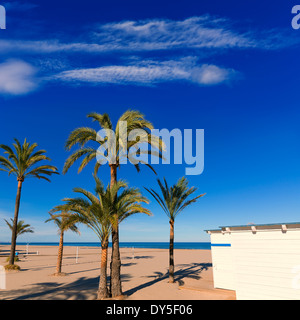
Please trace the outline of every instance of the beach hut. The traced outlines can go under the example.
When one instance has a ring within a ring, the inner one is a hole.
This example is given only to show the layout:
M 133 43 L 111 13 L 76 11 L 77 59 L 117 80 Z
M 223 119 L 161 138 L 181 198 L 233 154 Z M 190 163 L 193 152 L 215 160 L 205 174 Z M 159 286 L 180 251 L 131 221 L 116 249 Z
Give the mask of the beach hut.
M 223 289 L 236 290 L 236 299 L 243 300 L 269 300 L 300 299 L 300 222 L 294 223 L 285 223 L 230 226 L 221 226 L 217 229 L 205 231 L 211 236 L 211 247 L 213 270 L 214 287 Z

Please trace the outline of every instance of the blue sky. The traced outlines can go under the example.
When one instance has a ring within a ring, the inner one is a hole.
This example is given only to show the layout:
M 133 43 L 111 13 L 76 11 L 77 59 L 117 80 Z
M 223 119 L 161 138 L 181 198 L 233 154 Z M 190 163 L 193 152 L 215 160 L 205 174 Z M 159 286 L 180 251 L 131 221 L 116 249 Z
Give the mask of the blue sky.
M 293 1 L 238 1 L 114 1 L 68 1 L 1 1 L 7 12 L 7 30 L 0 30 L 0 100 L 1 116 L 0 139 L 2 144 L 12 144 L 14 136 L 22 141 L 25 137 L 46 150 L 53 163 L 61 170 L 68 154 L 64 149 L 65 140 L 73 129 L 82 126 L 94 126 L 85 115 L 90 112 L 109 113 L 114 123 L 126 109 L 138 109 L 159 129 L 205 129 L 205 170 L 200 176 L 188 176 L 191 185 L 198 186 L 198 193 L 207 193 L 198 203 L 185 210 L 176 220 L 176 241 L 209 241 L 208 237 L 203 230 L 224 225 L 299 221 L 300 157 L 299 58 L 300 31 L 291 28 Z M 36 233 L 20 237 L 20 241 L 57 241 L 56 227 L 43 223 L 48 217 L 48 211 L 65 197 L 72 196 L 72 187 L 83 187 L 93 191 L 92 166 L 88 166 L 79 176 L 75 166 L 67 174 L 53 177 L 52 183 L 31 179 L 24 182 L 20 213 L 20 217 L 35 228 Z M 120 226 L 120 241 L 169 241 L 169 226 L 167 218 L 152 199 L 149 207 L 153 213 L 152 217 L 134 216 Z M 10 233 L 2 221 L 13 216 L 17 183 L 14 177 L 0 173 L 0 241 L 10 241 Z M 156 176 L 146 167 L 138 174 L 132 166 L 122 166 L 118 174 L 133 186 L 157 188 Z M 156 169 L 160 178 L 166 177 L 170 184 L 185 174 L 185 165 L 157 165 Z M 81 236 L 66 234 L 66 241 L 98 241 L 92 232 L 81 226 Z M 109 170 L 105 167 L 98 171 L 105 184 L 109 181 Z

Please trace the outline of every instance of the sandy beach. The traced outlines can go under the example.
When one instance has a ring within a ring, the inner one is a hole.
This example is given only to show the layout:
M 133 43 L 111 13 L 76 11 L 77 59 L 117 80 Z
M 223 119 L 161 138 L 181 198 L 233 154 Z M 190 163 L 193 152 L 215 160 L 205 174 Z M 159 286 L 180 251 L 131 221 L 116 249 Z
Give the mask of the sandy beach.
M 214 289 L 213 286 L 211 255 L 211 250 L 175 250 L 175 284 L 168 283 L 168 250 L 162 249 L 143 249 L 121 248 L 122 267 L 121 271 L 122 275 L 123 291 L 128 300 L 228 300 L 236 299 L 233 291 Z M 17 272 L 10 271 L 6 273 L 6 290 L 0 290 L 0 299 L 7 300 L 19 299 L 24 300 L 67 300 L 96 300 L 96 292 L 98 287 L 100 270 L 100 248 L 92 247 L 79 247 L 77 264 L 76 260 L 76 247 L 70 246 L 65 246 L 62 270 L 67 276 L 54 276 L 57 257 L 57 246 L 29 246 L 29 254 L 26 256 L 26 246 L 17 246 L 20 260 L 17 264 L 21 267 L 21 271 Z M 0 246 L 0 265 L 5 265 L 7 256 L 9 252 L 10 246 Z

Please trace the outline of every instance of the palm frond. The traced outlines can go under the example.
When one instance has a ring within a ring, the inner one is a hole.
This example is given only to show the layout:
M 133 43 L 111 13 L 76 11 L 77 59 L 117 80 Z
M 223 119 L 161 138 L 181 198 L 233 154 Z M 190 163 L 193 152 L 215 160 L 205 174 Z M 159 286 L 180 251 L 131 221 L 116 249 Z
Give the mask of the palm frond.
M 84 148 L 79 149 L 69 156 L 64 165 L 63 172 L 65 174 L 75 162 L 83 156 L 88 157 L 88 162 L 91 161 L 91 155 L 96 156 L 96 150 L 90 147 L 86 147 Z M 79 166 L 78 172 L 80 172 L 87 163 L 85 162 L 84 161 L 82 165 L 81 163 L 81 169 Z
M 173 186 L 169 187 L 167 182 L 165 178 L 163 184 L 158 178 L 157 180 L 162 196 L 160 196 L 157 192 L 152 189 L 145 188 L 152 196 L 156 200 L 163 210 L 166 213 L 170 220 L 174 221 L 177 215 L 181 212 L 187 207 L 193 203 L 195 203 L 199 198 L 204 196 L 205 194 L 199 195 L 191 199 L 187 199 L 198 190 L 194 187 L 188 187 L 188 181 L 185 177 L 181 177 Z
M 83 147 L 87 142 L 92 141 L 96 141 L 97 139 L 97 131 L 92 128 L 86 127 L 82 127 L 76 129 L 72 131 L 67 140 L 65 144 L 65 146 L 66 150 L 70 150 L 73 146 L 77 144 L 81 147 Z
M 17 230 L 16 235 L 19 236 L 25 233 L 34 233 L 34 229 L 28 224 L 25 224 L 24 220 L 19 220 L 17 224 Z M 4 220 L 12 232 L 13 228 L 14 221 L 11 217 L 11 223 L 9 223 L 5 218 Z
M 42 162 L 47 161 L 51 161 L 51 159 L 45 155 L 46 151 L 42 150 L 35 151 L 38 146 L 36 143 L 31 144 L 25 139 L 22 146 L 18 139 L 14 139 L 15 142 L 13 144 L 14 150 L 10 147 L 6 145 L 0 145 L 0 149 L 4 149 L 4 153 L 8 157 L 0 156 L 0 163 L 1 171 L 6 171 L 9 175 L 13 173 L 19 178 L 23 179 L 29 176 L 50 181 L 48 177 L 54 174 L 58 174 L 58 170 L 55 166 L 49 165 L 38 165 Z
M 102 157 L 111 164 L 115 164 L 119 167 L 122 162 L 122 157 L 124 156 L 128 157 L 128 152 L 131 146 L 137 147 L 142 144 L 153 147 L 152 156 L 163 158 L 162 151 L 164 147 L 164 144 L 161 138 L 150 133 L 153 128 L 152 123 L 145 119 L 144 115 L 138 111 L 134 110 L 127 110 L 120 117 L 115 128 L 113 126 L 108 114 L 99 114 L 95 112 L 90 113 L 86 116 L 92 119 L 93 122 L 97 122 L 102 129 L 108 129 L 108 135 L 112 130 L 117 142 L 112 145 L 107 145 L 107 154 L 101 154 L 99 147 L 107 144 L 110 139 L 103 140 L 99 138 L 96 130 L 92 128 L 88 128 L 84 127 L 73 130 L 67 140 L 65 146 L 67 150 L 70 150 L 73 146 L 78 145 L 80 149 L 76 150 L 66 161 L 63 169 L 63 173 L 66 173 L 74 163 L 84 156 L 78 171 L 81 172 L 86 165 L 97 156 L 97 160 L 94 170 L 94 174 L 97 174 L 100 166 Z M 128 140 L 128 136 L 131 131 L 137 129 L 142 129 L 143 133 L 140 138 L 140 142 L 135 146 L 136 143 L 134 143 Z M 155 173 L 156 173 L 153 167 L 141 159 L 140 164 L 145 164 Z M 87 143 L 91 141 L 98 143 L 97 147 L 92 146 L 88 147 Z M 121 124 L 126 122 L 126 132 L 121 128 Z M 121 139 L 125 133 L 125 140 Z M 136 165 L 138 171 L 140 167 Z M 94 148 L 94 152 L 90 150 Z
M 63 199 L 64 204 L 58 206 L 52 209 L 51 214 L 62 210 L 70 212 L 75 215 L 78 222 L 86 225 L 93 230 L 103 244 L 107 240 L 114 226 L 119 223 L 131 215 L 139 213 L 150 215 L 152 213 L 142 205 L 145 203 L 149 203 L 149 200 L 143 196 L 137 188 L 129 188 L 127 184 L 124 180 L 119 180 L 112 186 L 108 185 L 104 187 L 100 179 L 96 176 L 94 176 L 96 185 L 95 190 L 95 194 L 82 188 L 76 188 L 72 190 L 81 196 L 74 198 L 67 198 Z
M 105 113 L 102 115 L 95 112 L 92 112 L 87 115 L 88 118 L 92 118 L 93 121 L 97 121 L 102 128 L 105 129 L 111 129 L 113 128 L 112 123 L 110 119 L 108 114 L 106 113 Z

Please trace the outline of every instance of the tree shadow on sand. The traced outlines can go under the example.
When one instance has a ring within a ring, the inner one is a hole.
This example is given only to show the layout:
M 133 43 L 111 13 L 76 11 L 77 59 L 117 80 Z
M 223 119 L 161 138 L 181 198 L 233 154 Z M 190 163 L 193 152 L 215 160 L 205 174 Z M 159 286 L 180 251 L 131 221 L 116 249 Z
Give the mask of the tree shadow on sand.
M 82 277 L 72 282 L 68 283 L 48 282 L 44 282 L 31 285 L 27 290 L 27 288 L 14 290 L 10 290 L 2 293 L 0 291 L 0 299 L 7 300 L 74 300 L 95 300 L 97 296 L 97 292 L 99 283 L 99 276 L 91 278 L 86 277 Z M 128 281 L 132 277 L 128 274 L 123 274 L 121 277 L 122 282 Z M 109 282 L 109 276 L 108 278 L 108 284 Z
M 122 260 L 130 259 L 128 260 L 133 259 L 134 261 L 134 259 L 138 260 L 139 259 L 152 259 L 155 257 L 153 256 L 126 256 L 128 257 L 123 257 Z
M 136 263 L 122 263 L 121 267 L 122 266 L 123 267 L 127 267 L 132 266 L 138 264 Z
M 212 267 L 212 263 L 193 263 L 191 264 L 187 264 L 177 265 L 178 270 L 174 273 L 175 281 L 179 283 L 179 285 L 183 285 L 184 283 L 183 279 L 186 278 L 190 278 L 198 280 L 201 279 L 200 273 L 204 271 L 209 269 L 208 268 Z M 124 293 L 124 294 L 129 296 L 138 291 L 147 287 L 151 286 L 160 281 L 167 280 L 169 276 L 169 272 L 164 273 L 160 272 L 154 272 L 154 274 L 150 276 L 147 276 L 147 278 L 154 278 L 153 280 L 149 281 L 129 290 L 125 292 Z
M 28 286 L 21 289 L 10 290 L 0 292 L 0 299 L 7 300 L 82 300 L 95 300 L 96 298 L 99 282 L 99 276 L 91 278 L 89 277 L 81 277 L 74 281 L 66 283 L 60 283 L 59 279 L 51 281 L 28 285 Z M 185 278 L 189 278 L 199 280 L 202 272 L 209 269 L 213 265 L 210 263 L 194 263 L 190 264 L 183 264 L 175 266 L 177 269 L 175 273 L 175 281 L 182 285 Z M 151 286 L 160 281 L 168 280 L 169 272 L 164 273 L 158 271 L 146 277 L 149 281 L 124 292 L 124 294 L 128 296 L 140 290 Z M 129 274 L 121 274 L 121 281 L 126 282 L 128 281 L 133 277 Z M 108 277 L 108 284 L 110 280 L 110 277 Z

